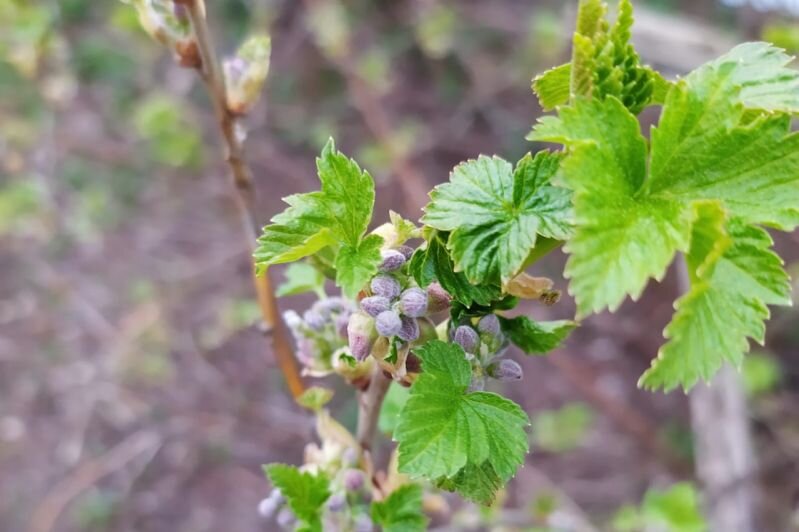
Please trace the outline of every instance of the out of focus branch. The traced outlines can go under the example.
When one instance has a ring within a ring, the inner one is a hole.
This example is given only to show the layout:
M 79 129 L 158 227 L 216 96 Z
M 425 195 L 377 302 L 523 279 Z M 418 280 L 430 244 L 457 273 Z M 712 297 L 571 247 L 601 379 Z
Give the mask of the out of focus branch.
M 228 109 L 224 76 L 210 34 L 205 14 L 204 0 L 176 0 L 176 4 L 181 4 L 186 7 L 191 25 L 193 29 L 201 61 L 198 68 L 213 104 L 218 122 L 226 146 L 226 158 L 236 193 L 242 225 L 246 235 L 249 249 L 254 252 L 257 243 L 257 237 L 260 229 L 255 212 L 256 197 L 252 175 L 244 157 L 243 138 L 237 116 Z M 279 315 L 275 296 L 268 273 L 256 275 L 253 262 L 253 281 L 263 321 L 272 334 L 275 355 L 291 392 L 295 398 L 303 393 L 304 387 L 293 353 L 286 328 Z

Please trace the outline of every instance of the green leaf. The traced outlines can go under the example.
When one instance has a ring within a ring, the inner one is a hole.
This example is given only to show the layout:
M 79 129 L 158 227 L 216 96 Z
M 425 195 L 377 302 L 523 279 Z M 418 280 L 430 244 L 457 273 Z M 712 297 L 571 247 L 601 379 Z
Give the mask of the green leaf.
M 565 143 L 569 148 L 569 156 L 560 164 L 563 183 L 574 190 L 575 233 L 564 249 L 571 254 L 564 273 L 571 279 L 570 291 L 576 298 L 580 316 L 608 308 L 614 311 L 628 294 L 637 300 L 651 276 L 659 279 L 663 276 L 676 251 L 688 250 L 692 209 L 667 197 L 640 197 L 637 193 L 646 176 L 646 143 L 640 133 L 637 120 L 615 97 L 601 101 L 577 100 L 574 105 L 561 110 L 560 117 L 543 117 L 534 132 L 535 139 Z
M 661 388 L 669 390 L 681 385 L 687 389 L 700 379 L 708 380 L 726 361 L 740 368 L 744 353 L 749 351 L 749 337 L 763 344 L 765 332 L 765 321 L 770 315 L 767 304 L 790 305 L 790 282 L 779 257 L 770 250 L 773 241 L 764 230 L 734 221 L 726 223 L 725 214 L 717 204 L 707 204 L 694 226 L 694 243 L 687 258 L 692 280 L 691 290 L 677 301 L 675 316 L 663 334 L 669 340 L 661 349 L 651 368 L 642 376 L 640 384 L 646 388 Z
M 666 490 L 650 490 L 646 493 L 642 507 L 642 513 L 644 520 L 645 528 L 673 530 L 683 532 L 704 532 L 708 529 L 701 512 L 698 492 L 691 483 L 679 483 Z
M 581 314 L 608 308 L 614 311 L 627 295 L 637 298 L 650 278 L 660 279 L 677 251 L 689 252 L 688 261 L 702 260 L 705 265 L 691 263 L 693 288 L 678 304 L 678 312 L 665 334 L 671 339 L 641 383 L 648 387 L 691 386 L 699 378 L 707 378 L 726 360 L 738 365 L 747 346 L 746 338 L 762 339 L 768 304 L 788 304 L 780 260 L 769 251 L 770 239 L 756 224 L 791 230 L 799 224 L 799 135 L 791 133 L 789 117 L 773 111 L 788 103 L 765 88 L 784 89 L 777 80 L 796 76 L 785 71 L 784 56 L 765 45 L 750 45 L 700 68 L 670 88 L 657 129 L 653 130 L 649 154 L 635 117 L 613 96 L 601 101 L 578 100 L 555 116 L 542 119 L 531 137 L 565 144 L 568 154 L 560 168 L 561 181 L 574 192 L 575 234 L 564 249 L 571 254 L 566 269 Z M 707 209 L 716 209 L 716 230 Z M 760 270 L 746 269 L 747 260 Z
M 311 265 L 301 262 L 290 264 L 285 272 L 286 280 L 277 287 L 276 295 L 281 297 L 300 294 L 310 292 L 314 292 L 320 295 L 324 294 L 324 275 Z
M 374 236 L 363 238 L 371 218 L 374 201 L 374 182 L 370 175 L 361 169 L 355 162 L 336 150 L 331 138 L 317 160 L 318 175 L 321 183 L 321 191 L 293 195 L 283 199 L 290 207 L 272 219 L 272 223 L 264 228 L 254 255 L 255 261 L 261 271 L 275 264 L 290 262 L 312 255 L 329 246 L 335 247 L 341 256 L 335 257 L 336 264 L 342 267 L 337 272 L 337 282 L 349 295 L 361 288 L 357 283 L 365 279 L 367 272 L 373 271 L 378 237 Z M 353 271 L 341 271 L 353 267 Z
M 516 275 L 536 242 L 537 235 L 557 239 L 566 239 L 570 233 L 570 194 L 565 190 L 548 184 L 558 167 L 560 155 L 544 151 L 532 158 L 528 153 L 513 170 L 511 164 L 499 158 L 483 156 L 458 165 L 451 173 L 449 183 L 437 186 L 431 194 L 431 203 L 425 208 L 424 223 L 436 229 L 450 232 L 446 246 L 451 252 L 457 270 L 462 270 L 472 284 L 501 281 L 503 284 Z
M 379 431 L 389 435 L 393 434 L 395 428 L 401 411 L 406 403 L 409 396 L 409 392 L 408 388 L 401 386 L 391 386 L 388 391 L 381 407 L 378 422 Z
M 488 461 L 480 465 L 469 464 L 459 471 L 455 476 L 450 478 L 444 477 L 436 480 L 435 484 L 438 488 L 453 492 L 457 492 L 463 497 L 472 501 L 486 506 L 490 505 L 495 501 L 497 493 L 503 486 L 503 481 L 497 475 L 494 469 Z
M 380 249 L 383 243 L 382 237 L 375 235 L 369 235 L 355 248 L 346 243 L 339 251 L 335 261 L 336 275 L 336 284 L 342 287 L 344 294 L 351 298 L 355 297 L 359 291 L 377 272 L 381 258 Z
M 551 452 L 565 452 L 577 448 L 584 441 L 593 421 L 593 413 L 588 407 L 580 403 L 570 403 L 557 410 L 543 411 L 534 416 L 532 420 L 532 436 L 535 447 Z
M 463 272 L 456 272 L 455 267 L 442 239 L 446 239 L 448 235 L 435 232 L 430 236 L 425 248 L 416 251 L 410 262 L 409 270 L 416 280 L 422 286 L 426 286 L 436 279 L 441 285 L 456 301 L 469 308 L 476 304 L 482 306 L 490 306 L 492 302 L 502 298 L 501 292 L 498 283 L 487 283 L 476 285 L 470 283 Z
M 576 322 L 565 320 L 545 322 L 537 322 L 525 316 L 520 316 L 513 318 L 499 317 L 503 332 L 507 335 L 510 340 L 527 354 L 534 354 L 547 353 L 560 345 L 577 326 Z
M 297 399 L 297 403 L 301 406 L 315 412 L 317 412 L 331 400 L 334 394 L 333 390 L 317 386 L 313 386 L 306 389 Z
M 542 108 L 546 111 L 552 110 L 558 106 L 568 103 L 570 96 L 571 64 L 568 63 L 551 69 L 534 78 L 532 84 L 532 89 L 536 95 Z
M 427 520 L 422 509 L 422 487 L 416 484 L 407 484 L 394 490 L 384 501 L 371 503 L 371 515 L 374 522 L 382 527 L 383 532 L 422 532 L 426 530 Z
M 264 471 L 275 487 L 280 490 L 288 505 L 302 525 L 301 530 L 307 530 L 313 532 L 322 532 L 321 514 L 323 505 L 330 496 L 329 481 L 323 473 L 313 475 L 307 472 L 300 472 L 296 467 L 280 464 L 270 464 L 264 466 Z
M 463 351 L 458 345 L 432 340 L 416 351 L 422 361 L 423 371 L 411 389 L 410 397 L 402 411 L 394 435 L 398 445 L 398 470 L 415 478 L 420 477 L 435 479 L 455 477 L 465 467 L 489 464 L 502 481 L 508 481 L 523 462 L 527 447 L 525 428 L 529 422 L 528 417 L 517 404 L 493 393 L 468 391 L 473 373 Z

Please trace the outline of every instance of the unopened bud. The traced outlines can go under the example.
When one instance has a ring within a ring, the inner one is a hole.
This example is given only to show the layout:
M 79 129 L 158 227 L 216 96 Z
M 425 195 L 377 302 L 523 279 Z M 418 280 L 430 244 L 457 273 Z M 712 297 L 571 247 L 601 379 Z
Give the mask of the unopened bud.
M 400 310 L 404 315 L 415 318 L 427 315 L 428 299 L 426 292 L 417 287 L 413 287 L 404 291 L 400 297 Z
M 432 314 L 446 310 L 450 307 L 452 298 L 443 288 L 439 283 L 435 282 L 427 286 L 428 308 L 428 312 Z
M 514 381 L 521 380 L 523 376 L 523 371 L 520 365 L 516 361 L 509 359 L 500 359 L 489 364 L 486 368 L 486 374 L 495 379 L 502 381 Z
M 176 44 L 187 40 L 190 36 L 190 29 L 184 6 L 176 6 L 169 0 L 134 0 L 133 4 L 137 11 L 140 24 L 149 35 L 162 44 L 174 48 Z
M 401 289 L 401 285 L 397 279 L 389 275 L 377 275 L 371 281 L 370 286 L 372 293 L 376 295 L 382 296 L 390 300 L 392 300 L 399 296 Z
M 390 310 L 391 304 L 390 300 L 383 296 L 376 296 L 378 295 L 364 298 L 360 302 L 361 309 L 372 317 L 375 317 L 381 313 Z
M 345 489 L 349 491 L 358 491 L 363 487 L 364 483 L 364 476 L 362 472 L 354 469 L 350 469 L 345 471 L 343 480 Z
M 343 511 L 347 504 L 346 494 L 339 492 L 331 495 L 326 504 L 328 510 L 332 512 L 338 512 Z
M 400 331 L 403 325 L 401 318 L 397 313 L 391 310 L 380 313 L 375 319 L 375 325 L 378 335 L 385 337 L 389 337 L 397 335 Z
M 350 317 L 347 329 L 348 342 L 351 353 L 357 360 L 362 361 L 369 355 L 373 341 L 376 337 L 375 320 L 367 315 L 359 312 L 350 315 Z
M 407 259 L 405 260 L 410 260 L 415 250 L 411 247 L 406 245 L 401 245 L 396 248 L 397 252 L 398 251 L 403 254 L 403 256 Z
M 405 264 L 406 258 L 400 251 L 394 250 L 386 250 L 381 252 L 382 257 L 382 261 L 378 269 L 382 272 L 391 272 L 399 269 Z
M 261 501 L 258 506 L 258 511 L 261 516 L 268 519 L 274 516 L 275 514 L 285 502 L 285 499 L 279 489 L 273 489 L 269 496 Z
M 285 529 L 293 529 L 296 522 L 296 519 L 293 513 L 289 509 L 285 507 L 279 511 L 276 520 L 278 525 Z
M 481 333 L 488 334 L 494 336 L 498 335 L 501 331 L 500 323 L 498 317 L 494 314 L 488 314 L 480 319 L 477 325 L 477 330 Z
M 461 325 L 455 331 L 453 337 L 454 342 L 461 346 L 466 353 L 475 354 L 479 348 L 480 340 L 478 334 L 472 327 L 465 325 Z
M 366 514 L 359 514 L 355 519 L 353 531 L 356 532 L 374 532 L 374 524 L 370 516 Z
M 401 316 L 401 328 L 397 334 L 400 339 L 406 342 L 412 342 L 418 339 L 420 335 L 420 328 L 416 318 L 405 316 Z
M 318 332 L 323 330 L 325 326 L 326 322 L 325 318 L 318 312 L 314 310 L 310 309 L 305 311 L 303 315 L 303 319 L 306 325 L 311 329 Z
M 335 327 L 337 332 L 341 337 L 346 338 L 348 337 L 347 330 L 348 328 L 350 313 L 336 315 L 335 321 Z
M 257 101 L 269 71 L 271 47 L 270 38 L 265 35 L 251 36 L 239 49 L 235 57 L 223 61 L 228 109 L 232 112 L 238 114 L 245 114 Z

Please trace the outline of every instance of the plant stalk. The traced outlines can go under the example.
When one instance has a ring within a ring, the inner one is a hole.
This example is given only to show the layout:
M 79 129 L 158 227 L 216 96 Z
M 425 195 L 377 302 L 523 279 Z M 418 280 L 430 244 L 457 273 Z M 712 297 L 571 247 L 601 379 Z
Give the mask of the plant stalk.
M 255 215 L 256 197 L 251 170 L 245 160 L 243 142 L 244 136 L 239 133 L 238 117 L 228 109 L 224 76 L 215 51 L 205 15 L 205 8 L 203 0 L 181 1 L 186 7 L 202 62 L 200 73 L 213 104 L 215 113 L 225 146 L 227 163 L 229 167 L 243 229 L 247 239 L 248 248 L 251 252 L 255 252 L 260 226 Z M 291 346 L 286 328 L 278 312 L 276 299 L 268 273 L 256 275 L 254 264 L 251 260 L 254 287 L 263 322 L 273 339 L 273 350 L 291 393 L 297 399 L 305 390 Z
M 377 428 L 380 410 L 385 397 L 392 381 L 385 376 L 379 366 L 375 365 L 374 371 L 368 388 L 363 392 L 359 393 L 358 401 L 359 405 L 358 420 L 356 436 L 358 443 L 363 451 L 371 451 Z

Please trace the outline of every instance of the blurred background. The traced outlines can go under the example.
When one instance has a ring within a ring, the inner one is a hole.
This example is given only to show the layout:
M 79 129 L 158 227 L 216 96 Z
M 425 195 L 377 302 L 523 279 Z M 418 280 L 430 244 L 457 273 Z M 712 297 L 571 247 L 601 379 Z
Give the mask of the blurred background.
M 140 30 L 132 6 L 112 0 L 0 0 L 0 532 L 125 531 L 177 532 L 274 530 L 256 514 L 257 502 L 269 492 L 259 465 L 276 461 L 300 463 L 304 443 L 314 439 L 313 416 L 293 404 L 256 323 L 259 311 L 251 296 L 248 255 L 230 190 L 211 106 L 194 72 L 181 68 Z M 383 222 L 389 208 L 416 220 L 430 187 L 445 180 L 455 163 L 485 152 L 514 160 L 535 147 L 523 139 L 540 112 L 529 86 L 532 75 L 567 60 L 576 1 L 493 0 L 298 1 L 286 0 L 229 0 L 209 3 L 211 26 L 223 52 L 232 52 L 248 32 L 268 28 L 272 35 L 272 66 L 264 97 L 248 118 L 248 154 L 256 177 L 262 223 L 283 208 L 280 197 L 317 188 L 313 158 L 330 135 L 378 180 L 376 222 Z M 561 349 L 548 358 L 525 358 L 525 379 L 504 389 L 533 417 L 532 454 L 505 496 L 506 510 L 478 511 L 455 500 L 433 523 L 442 530 L 644 530 L 652 516 L 675 515 L 685 522 L 667 530 L 702 530 L 695 504 L 691 430 L 686 395 L 639 392 L 635 382 L 657 351 L 678 290 L 672 274 L 661 284 L 652 284 L 639 304 L 588 319 Z M 776 309 L 769 327 L 766 348 L 756 350 L 743 367 L 758 468 L 747 481 L 757 486 L 758 531 L 799 530 L 799 333 L 796 310 Z M 787 0 L 638 0 L 634 39 L 644 60 L 673 77 L 745 40 L 767 39 L 794 52 L 799 50 L 798 2 Z M 332 380 L 339 392 L 331 405 L 344 424 L 354 425 L 356 409 L 351 393 Z M 777 245 L 793 271 L 799 273 L 799 236 L 778 234 Z M 573 303 L 566 297 L 556 307 L 524 309 L 540 319 L 573 317 Z M 537 269 L 564 289 L 562 255 L 557 253 Z M 280 301 L 284 309 L 303 309 L 310 301 L 301 295 Z

